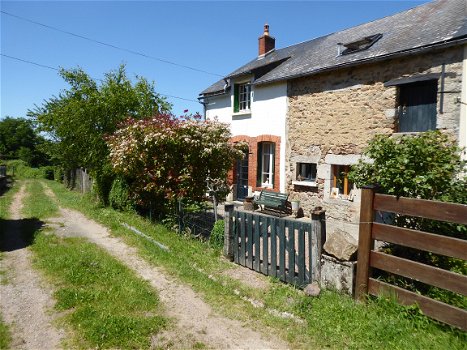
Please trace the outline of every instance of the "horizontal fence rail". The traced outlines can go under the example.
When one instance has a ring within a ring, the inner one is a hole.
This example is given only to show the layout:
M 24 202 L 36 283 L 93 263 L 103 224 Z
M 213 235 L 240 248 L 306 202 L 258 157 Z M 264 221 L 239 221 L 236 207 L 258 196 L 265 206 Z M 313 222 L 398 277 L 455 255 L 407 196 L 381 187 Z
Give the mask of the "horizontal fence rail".
M 425 315 L 442 322 L 467 330 L 467 311 L 448 304 L 413 292 L 371 277 L 371 270 L 374 268 L 466 296 L 467 292 L 467 276 L 407 259 L 387 254 L 373 250 L 375 240 L 382 241 L 429 252 L 459 259 L 467 260 L 467 241 L 461 239 L 379 223 L 373 222 L 375 211 L 389 212 L 406 216 L 414 216 L 423 218 L 460 224 L 467 224 L 467 205 L 407 198 L 398 198 L 394 196 L 379 194 L 375 194 L 373 188 L 364 188 L 362 192 L 361 212 L 356 287 L 356 299 L 364 300 L 367 294 L 374 295 L 394 295 L 400 304 L 407 305 L 417 304 Z
M 278 278 L 282 281 L 299 286 L 304 286 L 310 282 L 318 279 L 320 251 L 320 239 L 313 230 L 310 222 L 306 222 L 275 217 L 262 214 L 235 210 L 233 214 L 233 256 L 234 262 L 269 276 Z
M 413 216 L 436 220 L 456 223 L 461 224 L 467 224 L 466 205 L 460 204 L 411 198 L 398 197 L 384 194 L 374 194 L 374 210 L 396 213 L 409 216 Z
M 373 239 L 401 245 L 438 254 L 449 256 L 461 259 L 467 260 L 467 241 L 460 239 L 404 228 L 378 223 L 373 223 L 372 238 Z

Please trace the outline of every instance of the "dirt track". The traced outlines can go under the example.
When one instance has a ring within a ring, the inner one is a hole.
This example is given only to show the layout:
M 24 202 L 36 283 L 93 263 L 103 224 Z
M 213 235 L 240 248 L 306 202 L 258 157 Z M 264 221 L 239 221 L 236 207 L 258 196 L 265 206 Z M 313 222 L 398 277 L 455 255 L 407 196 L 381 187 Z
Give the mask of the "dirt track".
M 119 239 L 111 236 L 106 228 L 87 218 L 82 214 L 73 210 L 60 208 L 60 217 L 50 220 L 55 223 L 57 235 L 66 236 L 84 237 L 103 248 L 113 256 L 132 269 L 139 276 L 148 281 L 158 291 L 161 301 L 164 306 L 166 315 L 174 320 L 175 327 L 153 338 L 153 347 L 183 348 L 192 347 L 197 343 L 201 343 L 210 348 L 221 349 L 225 348 L 240 349 L 284 349 L 288 346 L 282 341 L 273 337 L 266 337 L 235 320 L 228 319 L 214 313 L 210 306 L 203 301 L 191 288 L 176 281 L 160 268 L 154 267 L 138 256 L 136 250 L 123 242 Z M 49 188 L 45 188 L 47 195 L 54 199 L 53 193 Z
M 4 253 L 1 269 L 6 272 L 5 281 L 0 282 L 0 307 L 3 319 L 11 328 L 12 338 L 11 349 L 55 349 L 60 348 L 60 344 L 65 335 L 64 331 L 56 328 L 53 324 L 57 316 L 53 311 L 54 302 L 51 289 L 45 283 L 31 265 L 31 254 L 27 247 L 27 243 L 22 236 L 22 225 L 21 218 L 22 202 L 25 195 L 25 185 L 23 185 L 15 196 L 10 209 L 10 219 L 4 229 L 4 243 L 2 249 Z

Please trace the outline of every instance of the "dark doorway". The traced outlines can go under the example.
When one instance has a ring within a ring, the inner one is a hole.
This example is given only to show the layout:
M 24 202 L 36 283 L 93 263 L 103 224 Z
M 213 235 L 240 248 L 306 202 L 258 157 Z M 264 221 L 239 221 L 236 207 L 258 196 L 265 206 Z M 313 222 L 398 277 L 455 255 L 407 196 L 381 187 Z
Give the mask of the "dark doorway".
M 437 79 L 409 84 L 400 85 L 399 103 L 400 107 L 398 132 L 421 132 L 436 129 L 437 87 Z
M 237 181 L 236 182 L 237 188 L 236 195 L 238 200 L 243 200 L 247 195 L 248 197 L 248 153 L 247 151 L 244 155 L 243 159 L 237 161 L 236 170 L 236 177 Z

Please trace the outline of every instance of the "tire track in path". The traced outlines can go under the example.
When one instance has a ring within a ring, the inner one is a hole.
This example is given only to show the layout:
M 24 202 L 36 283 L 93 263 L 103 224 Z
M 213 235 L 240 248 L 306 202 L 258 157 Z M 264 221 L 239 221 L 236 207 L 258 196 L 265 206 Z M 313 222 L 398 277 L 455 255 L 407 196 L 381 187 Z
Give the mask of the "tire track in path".
M 53 312 L 54 301 L 52 291 L 41 278 L 38 272 L 32 268 L 31 261 L 32 255 L 22 234 L 24 230 L 21 220 L 23 219 L 21 213 L 23 200 L 26 194 L 24 183 L 14 198 L 10 208 L 10 219 L 3 229 L 3 245 L 2 250 L 4 254 L 1 264 L 1 269 L 6 272 L 6 280 L 0 283 L 0 308 L 4 321 L 10 325 L 12 340 L 10 347 L 14 349 L 48 350 L 61 348 L 61 342 L 65 335 L 65 330 L 56 328 L 53 324 L 59 314 Z
M 222 349 L 287 349 L 288 345 L 273 335 L 266 336 L 253 330 L 246 324 L 217 315 L 190 287 L 172 279 L 162 268 L 153 266 L 139 256 L 136 249 L 125 244 L 122 240 L 111 236 L 105 227 L 89 219 L 79 212 L 75 210 L 60 208 L 60 217 L 52 219 L 57 225 L 56 230 L 57 234 L 67 237 L 83 237 L 103 248 L 114 257 L 134 271 L 139 276 L 148 281 L 158 292 L 166 315 L 175 320 L 175 328 L 164 332 L 153 339 L 153 348 L 186 348 L 196 346 L 196 343 L 202 343 L 209 348 Z M 55 198 L 53 193 L 45 184 L 45 191 L 51 198 Z

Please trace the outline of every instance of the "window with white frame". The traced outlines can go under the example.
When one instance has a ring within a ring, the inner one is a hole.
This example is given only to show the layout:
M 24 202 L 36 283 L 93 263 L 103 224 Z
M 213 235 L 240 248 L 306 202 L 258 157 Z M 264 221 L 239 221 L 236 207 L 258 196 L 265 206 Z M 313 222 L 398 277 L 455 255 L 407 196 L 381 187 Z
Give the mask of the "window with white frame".
M 251 100 L 251 87 L 249 83 L 244 83 L 246 84 L 235 84 L 234 87 L 234 112 L 239 112 L 246 111 L 250 110 Z
M 258 144 L 258 186 L 263 187 L 269 188 L 273 188 L 274 184 L 274 172 L 275 150 L 275 143 L 271 142 L 262 142 Z

